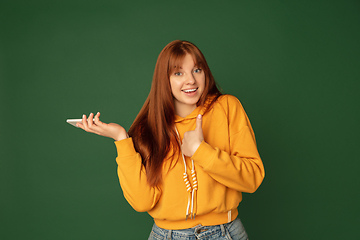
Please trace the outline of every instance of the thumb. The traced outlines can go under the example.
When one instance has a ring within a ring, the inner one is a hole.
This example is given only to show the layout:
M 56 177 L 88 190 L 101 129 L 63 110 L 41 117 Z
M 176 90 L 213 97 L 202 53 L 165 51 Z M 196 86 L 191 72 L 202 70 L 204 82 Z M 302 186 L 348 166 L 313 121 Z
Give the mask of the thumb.
M 200 113 L 197 117 L 196 122 L 196 131 L 200 132 L 201 134 L 203 133 L 202 126 L 202 116 Z

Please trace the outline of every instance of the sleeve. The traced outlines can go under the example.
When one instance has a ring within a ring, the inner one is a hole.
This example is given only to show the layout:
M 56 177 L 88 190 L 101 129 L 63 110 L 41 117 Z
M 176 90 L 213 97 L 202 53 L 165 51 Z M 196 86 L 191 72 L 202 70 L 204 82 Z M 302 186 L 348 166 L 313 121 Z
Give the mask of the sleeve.
M 154 187 L 149 186 L 147 182 L 146 172 L 142 162 L 140 154 L 136 152 L 133 143 L 132 138 L 128 138 L 123 140 L 114 142 L 116 146 L 118 155 L 116 161 L 118 165 L 118 171 L 117 169 L 120 184 L 123 191 L 124 196 L 129 203 L 136 211 L 141 212 L 145 212 L 151 210 L 155 206 L 159 199 L 161 195 L 161 189 Z
M 229 146 L 230 152 L 225 151 L 218 148 L 214 148 L 204 141 L 201 144 L 192 157 L 193 160 L 202 167 L 204 171 L 208 173 L 213 179 L 226 186 L 241 192 L 246 192 L 251 193 L 255 192 L 262 182 L 265 175 L 263 164 L 258 152 L 253 131 L 248 118 L 240 102 L 234 97 L 227 100 L 227 104 L 223 109 L 228 120 L 229 142 Z

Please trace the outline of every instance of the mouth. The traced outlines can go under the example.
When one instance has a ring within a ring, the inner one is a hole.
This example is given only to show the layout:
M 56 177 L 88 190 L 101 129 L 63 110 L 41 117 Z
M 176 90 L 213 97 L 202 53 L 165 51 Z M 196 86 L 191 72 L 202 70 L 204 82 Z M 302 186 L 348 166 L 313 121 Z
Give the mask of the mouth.
M 195 93 L 198 89 L 199 88 L 195 88 L 191 89 L 187 89 L 181 90 L 183 92 L 188 94 Z

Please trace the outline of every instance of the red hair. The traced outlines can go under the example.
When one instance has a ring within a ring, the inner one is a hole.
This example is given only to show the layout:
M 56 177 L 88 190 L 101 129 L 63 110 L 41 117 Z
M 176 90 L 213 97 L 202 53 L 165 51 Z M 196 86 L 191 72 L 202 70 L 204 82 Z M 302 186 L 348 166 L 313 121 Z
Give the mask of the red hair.
M 173 154 L 180 152 L 180 148 L 175 130 L 175 113 L 173 97 L 171 89 L 169 77 L 176 69 L 180 67 L 185 56 L 189 54 L 192 56 L 196 66 L 202 69 L 205 74 L 205 88 L 202 95 L 196 105 L 204 105 L 205 101 L 211 96 L 211 100 L 207 106 L 207 111 L 221 94 L 211 73 L 204 56 L 198 48 L 193 44 L 187 41 L 176 40 L 168 44 L 160 53 L 157 60 L 155 68 L 150 92 L 142 108 L 135 119 L 129 130 L 129 136 L 133 138 L 134 146 L 136 150 L 142 157 L 142 162 L 145 167 L 147 176 L 147 181 L 150 186 L 158 186 L 162 180 L 162 166 L 164 161 L 169 153 L 170 149 L 174 149 Z

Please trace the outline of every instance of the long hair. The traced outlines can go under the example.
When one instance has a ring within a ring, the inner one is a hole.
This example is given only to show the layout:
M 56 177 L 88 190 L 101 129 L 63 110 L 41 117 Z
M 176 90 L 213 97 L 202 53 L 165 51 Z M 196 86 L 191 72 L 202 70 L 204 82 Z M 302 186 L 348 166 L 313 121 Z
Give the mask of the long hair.
M 135 150 L 141 155 L 143 164 L 145 168 L 147 177 L 147 181 L 150 186 L 160 186 L 162 179 L 162 169 L 163 163 L 172 148 L 173 150 L 173 156 L 180 151 L 180 147 L 175 130 L 175 117 L 174 98 L 172 94 L 170 83 L 170 76 L 175 70 L 181 66 L 183 60 L 187 54 L 191 55 L 197 67 L 201 68 L 205 74 L 205 88 L 196 106 L 203 105 L 207 99 L 211 99 L 207 104 L 207 111 L 221 94 L 212 75 L 204 56 L 198 48 L 193 44 L 187 41 L 174 40 L 167 45 L 160 53 L 157 60 L 155 68 L 150 92 L 142 108 L 135 119 L 129 130 L 129 136 L 133 138 Z

